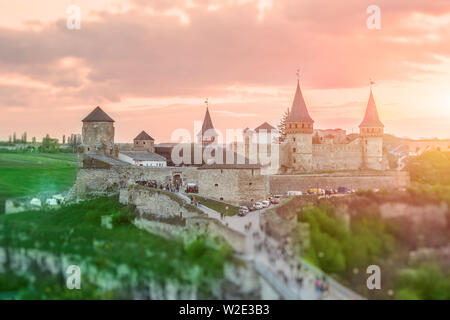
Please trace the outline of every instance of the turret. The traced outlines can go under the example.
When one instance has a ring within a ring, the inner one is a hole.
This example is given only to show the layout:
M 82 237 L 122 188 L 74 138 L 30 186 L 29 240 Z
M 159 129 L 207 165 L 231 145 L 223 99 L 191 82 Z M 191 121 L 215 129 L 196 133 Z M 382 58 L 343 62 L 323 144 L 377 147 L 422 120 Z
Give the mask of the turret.
M 363 120 L 359 126 L 360 130 L 360 135 L 362 146 L 362 162 L 361 169 L 367 169 L 382 170 L 383 166 L 382 162 L 383 158 L 383 144 L 384 126 L 379 118 L 377 109 L 373 95 L 372 89 L 371 87 L 369 99 Z
M 208 145 L 217 141 L 218 134 L 213 125 L 209 111 L 208 105 L 207 107 L 201 131 L 198 134 L 198 138 L 199 142 L 204 147 Z
M 286 120 L 286 139 L 290 149 L 289 151 L 292 156 L 290 160 L 290 165 L 295 171 L 308 172 L 313 170 L 312 163 L 312 143 L 313 127 L 314 121 L 309 114 L 300 87 L 299 81 L 297 81 L 297 86 L 291 110 Z
M 134 138 L 133 143 L 133 151 L 143 151 L 154 152 L 154 139 L 144 131 L 142 131 L 139 135 Z
M 88 155 L 92 154 L 110 157 L 117 157 L 117 156 L 114 144 L 114 120 L 105 113 L 100 107 L 96 107 L 89 115 L 82 120 L 83 124 L 82 131 L 82 148 L 81 150 L 83 154 Z

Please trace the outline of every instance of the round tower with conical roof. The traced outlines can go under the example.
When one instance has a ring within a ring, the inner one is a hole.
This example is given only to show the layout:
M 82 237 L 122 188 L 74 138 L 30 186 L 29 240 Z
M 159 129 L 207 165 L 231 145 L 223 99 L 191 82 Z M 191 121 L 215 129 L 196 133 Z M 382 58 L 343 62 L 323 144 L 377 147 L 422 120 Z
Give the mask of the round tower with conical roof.
M 313 126 L 314 121 L 309 114 L 300 87 L 299 81 L 297 81 L 297 86 L 294 98 L 290 112 L 286 120 L 286 137 L 287 143 L 290 149 L 289 152 L 291 156 L 289 162 L 294 171 L 305 172 L 309 172 L 313 170 L 312 147 Z
M 111 157 L 116 157 L 114 142 L 114 120 L 104 112 L 98 105 L 91 113 L 82 120 L 83 124 L 82 131 L 82 152 L 86 155 L 97 155 Z
M 380 120 L 378 114 L 377 109 L 373 95 L 372 89 L 371 87 L 369 99 L 363 120 L 359 126 L 360 130 L 360 136 L 362 152 L 362 158 L 361 169 L 366 169 L 383 170 L 383 145 L 384 125 Z

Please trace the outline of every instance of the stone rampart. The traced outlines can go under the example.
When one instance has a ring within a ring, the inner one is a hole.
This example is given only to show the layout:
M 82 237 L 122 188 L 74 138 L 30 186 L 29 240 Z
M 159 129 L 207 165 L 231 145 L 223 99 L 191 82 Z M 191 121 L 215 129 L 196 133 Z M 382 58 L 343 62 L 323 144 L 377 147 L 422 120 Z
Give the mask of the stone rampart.
M 379 189 L 386 188 L 384 189 L 403 188 L 409 186 L 410 182 L 409 173 L 400 171 L 387 171 L 383 172 L 378 172 L 356 173 L 349 172 L 322 174 L 281 175 L 277 175 L 269 176 L 269 192 L 272 194 L 285 194 L 289 191 L 306 191 L 312 188 L 321 188 L 325 189 L 330 188 L 336 189 L 342 186 L 351 189 L 371 189 L 375 188 Z

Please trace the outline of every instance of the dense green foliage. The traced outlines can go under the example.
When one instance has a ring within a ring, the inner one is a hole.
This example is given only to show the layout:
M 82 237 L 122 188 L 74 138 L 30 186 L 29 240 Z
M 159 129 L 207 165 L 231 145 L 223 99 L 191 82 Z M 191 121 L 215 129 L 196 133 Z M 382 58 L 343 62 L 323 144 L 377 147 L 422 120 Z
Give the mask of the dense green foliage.
M 331 208 L 319 207 L 310 207 L 304 209 L 299 216 L 301 222 L 306 222 L 310 225 L 311 239 L 311 243 L 310 248 L 305 257 L 326 272 L 329 273 L 351 273 L 354 268 L 359 268 L 366 267 L 391 253 L 394 249 L 394 244 L 393 237 L 385 231 L 385 227 L 381 219 L 374 217 L 364 217 L 352 222 L 351 227 L 347 228 L 346 223 L 337 216 L 336 216 Z
M 396 288 L 397 288 L 395 297 L 398 299 L 407 300 L 450 300 L 450 276 L 445 274 L 438 265 L 428 263 L 401 270 L 396 281 Z
M 0 228 L 2 232 L 0 239 L 0 246 L 6 248 L 34 248 L 54 254 L 75 254 L 85 261 L 91 261 L 102 270 L 110 270 L 123 263 L 140 274 L 151 274 L 158 280 L 170 279 L 183 283 L 192 283 L 207 291 L 212 280 L 219 279 L 222 275 L 224 262 L 231 256 L 230 246 L 223 244 L 218 244 L 206 238 L 199 238 L 189 242 L 183 242 L 161 238 L 138 229 L 130 223 L 133 213 L 131 208 L 119 204 L 117 198 L 100 198 L 63 207 L 61 209 L 36 212 L 28 212 L 11 215 L 0 216 Z M 113 215 L 113 230 L 101 226 L 101 216 Z M 61 282 L 57 288 L 53 290 L 57 298 L 61 291 Z M 92 291 L 86 290 L 89 295 L 83 298 L 91 298 Z
M 196 195 L 198 194 L 192 195 L 187 194 L 189 195 L 187 196 L 194 197 L 196 201 L 200 201 L 202 206 L 203 205 L 207 207 L 220 213 L 227 214 L 225 215 L 231 216 L 237 214 L 239 209 L 238 207 L 222 202 L 209 199 Z M 228 210 L 226 210 L 226 207 L 228 207 Z
M 410 159 L 407 164 L 407 169 L 409 172 L 411 177 L 411 181 L 419 183 L 432 184 L 450 185 L 450 152 L 443 152 L 434 150 L 422 153 L 421 155 Z
M 72 154 L 53 154 L 31 153 L 0 153 L 0 214 L 2 213 L 5 199 L 26 196 L 31 196 L 43 192 L 53 192 L 68 191 L 75 181 L 77 164 L 76 155 Z
M 336 213 L 331 206 L 318 205 L 305 208 L 298 213 L 299 221 L 310 225 L 310 247 L 302 256 L 326 272 L 332 274 L 345 284 L 350 286 L 364 295 L 373 298 L 390 298 L 388 291 L 392 290 L 394 299 L 450 299 L 450 273 L 441 268 L 438 261 L 430 260 L 426 263 L 410 263 L 408 252 L 412 249 L 419 249 L 421 241 L 430 240 L 430 246 L 434 241 L 438 245 L 448 243 L 445 229 L 437 229 L 437 226 L 431 226 L 431 231 L 427 226 L 419 225 L 412 225 L 408 219 L 382 219 L 378 213 L 362 210 L 357 214 L 346 220 Z M 382 272 L 382 291 L 368 291 L 365 284 L 367 277 L 365 270 L 368 266 L 373 264 L 381 266 Z M 429 197 L 440 197 L 429 190 Z M 426 239 L 421 240 L 421 235 L 427 235 Z

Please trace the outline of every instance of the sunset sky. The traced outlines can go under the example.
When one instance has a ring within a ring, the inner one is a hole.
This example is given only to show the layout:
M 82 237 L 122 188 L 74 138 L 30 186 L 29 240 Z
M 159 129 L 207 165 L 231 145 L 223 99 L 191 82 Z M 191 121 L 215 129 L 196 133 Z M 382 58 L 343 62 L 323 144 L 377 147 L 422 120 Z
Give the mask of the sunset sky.
M 369 77 L 377 81 L 373 90 L 381 120 L 385 123 L 385 131 L 400 136 L 450 138 L 450 0 L 266 0 L 262 1 L 146 0 L 0 0 L 0 139 L 5 140 L 15 131 L 19 136 L 25 131 L 39 140 L 47 133 L 61 139 L 62 134 L 81 133 L 81 120 L 98 104 L 115 120 L 116 142 L 128 142 L 143 129 L 159 142 L 169 141 L 172 132 L 179 127 L 193 130 L 193 120 L 203 120 L 205 109 L 204 101 L 208 96 L 213 122 L 217 129 L 255 127 L 266 121 L 276 126 L 285 109 L 291 104 L 296 84 L 296 69 L 300 69 L 302 90 L 316 128 L 342 128 L 355 133 L 363 116 L 369 95 Z M 378 5 L 381 10 L 381 30 L 371 30 L 366 25 L 368 5 Z M 78 5 L 81 9 L 81 30 L 67 29 L 68 5 Z

